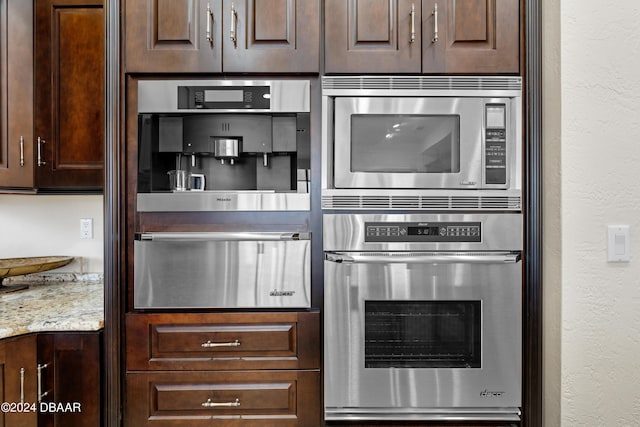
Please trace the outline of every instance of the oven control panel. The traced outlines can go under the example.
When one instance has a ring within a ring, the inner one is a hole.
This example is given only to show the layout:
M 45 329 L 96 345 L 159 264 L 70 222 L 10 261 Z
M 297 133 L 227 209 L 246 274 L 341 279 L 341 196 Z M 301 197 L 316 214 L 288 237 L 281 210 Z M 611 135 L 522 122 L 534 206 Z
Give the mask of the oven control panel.
M 365 242 L 481 242 L 482 235 L 481 228 L 481 222 L 369 222 L 365 222 Z

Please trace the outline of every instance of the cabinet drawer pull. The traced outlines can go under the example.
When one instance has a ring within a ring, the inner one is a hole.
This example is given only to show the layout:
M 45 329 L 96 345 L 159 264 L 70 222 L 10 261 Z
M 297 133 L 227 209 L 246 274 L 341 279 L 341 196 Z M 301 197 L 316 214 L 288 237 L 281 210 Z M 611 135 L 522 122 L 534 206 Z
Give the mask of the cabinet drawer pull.
M 213 45 L 212 24 L 214 17 L 209 3 L 207 4 L 206 19 L 206 39 L 211 43 L 209 44 Z
M 38 364 L 37 367 L 37 387 L 38 403 L 40 403 L 44 397 L 48 395 L 49 393 L 48 391 L 42 392 L 42 371 L 50 365 L 45 363 L 46 364 Z
M 20 371 L 20 403 L 24 403 L 24 390 L 25 372 L 25 368 L 21 368 Z
M 25 163 L 24 156 L 24 137 L 21 135 L 19 139 L 20 153 L 20 166 L 23 167 Z
M 437 42 L 439 38 L 438 33 L 438 5 L 439 4 L 435 3 L 434 10 L 433 9 L 432 14 L 434 17 L 434 36 L 432 40 L 432 44 Z
M 46 143 L 46 141 L 40 137 L 38 137 L 37 140 L 37 164 L 38 166 L 42 166 L 46 165 L 46 161 L 43 160 L 42 151 L 41 145 Z
M 222 403 L 212 402 L 210 398 L 207 401 L 202 403 L 202 406 L 206 408 L 221 407 L 240 407 L 240 402 L 238 397 L 234 402 L 226 402 Z
M 415 23 L 415 4 L 412 3 L 410 15 L 411 19 L 411 26 L 410 43 L 414 43 L 416 38 Z
M 234 46 L 234 48 L 237 47 L 237 14 L 234 4 L 232 2 L 231 9 L 230 34 L 230 38 Z
M 201 347 L 205 348 L 224 347 L 239 347 L 241 344 L 238 339 L 232 342 L 220 343 L 214 343 L 209 340 L 209 341 L 206 342 L 201 344 Z

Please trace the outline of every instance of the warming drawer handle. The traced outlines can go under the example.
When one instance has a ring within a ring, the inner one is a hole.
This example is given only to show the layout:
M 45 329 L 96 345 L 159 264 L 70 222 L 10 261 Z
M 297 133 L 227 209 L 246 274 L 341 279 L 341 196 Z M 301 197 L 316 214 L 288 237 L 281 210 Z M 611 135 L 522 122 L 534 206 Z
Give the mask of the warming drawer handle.
M 194 232 L 169 232 L 165 233 L 140 233 L 136 234 L 136 240 L 145 241 L 191 241 L 195 240 L 212 241 L 285 241 L 310 240 L 311 236 L 311 232 L 294 232 L 290 233 L 270 232 L 204 232 L 200 233 Z
M 456 263 L 483 264 L 502 264 L 517 263 L 521 258 L 520 253 L 477 254 L 464 254 L 460 253 L 452 254 L 422 254 L 400 253 L 392 253 L 388 252 L 377 254 L 365 254 L 325 253 L 325 259 L 332 262 L 341 263 L 358 263 L 381 264 L 399 263 L 414 264 Z
M 228 347 L 237 347 L 241 346 L 240 340 L 236 340 L 232 342 L 220 343 L 214 343 L 209 340 L 209 341 L 206 342 L 201 344 L 201 347 L 206 348 Z
M 202 403 L 202 406 L 206 408 L 221 407 L 239 407 L 240 405 L 240 401 L 238 397 L 234 402 L 225 402 L 221 403 L 213 402 L 212 401 L 210 397 L 207 401 Z

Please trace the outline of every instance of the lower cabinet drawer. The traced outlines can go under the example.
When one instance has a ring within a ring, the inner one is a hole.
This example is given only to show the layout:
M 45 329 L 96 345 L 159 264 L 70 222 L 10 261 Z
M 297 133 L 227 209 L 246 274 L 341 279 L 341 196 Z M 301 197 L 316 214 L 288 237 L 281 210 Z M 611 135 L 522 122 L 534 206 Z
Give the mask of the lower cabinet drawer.
M 320 370 L 309 371 L 241 371 L 219 372 L 130 372 L 126 377 L 125 426 L 135 427 L 142 426 L 171 427 L 178 426 L 273 427 L 317 427 L 321 424 Z

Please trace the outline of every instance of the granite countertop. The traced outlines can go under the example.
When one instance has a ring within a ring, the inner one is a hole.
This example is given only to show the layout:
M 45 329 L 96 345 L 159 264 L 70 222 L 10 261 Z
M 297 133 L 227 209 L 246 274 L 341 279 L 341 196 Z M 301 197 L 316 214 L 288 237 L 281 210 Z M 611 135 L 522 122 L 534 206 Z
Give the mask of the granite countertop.
M 21 280 L 17 277 L 10 281 L 5 280 L 5 285 L 14 285 L 20 283 L 28 284 L 30 288 L 7 293 L 0 293 L 0 339 L 25 334 L 38 332 L 77 331 L 96 331 L 104 327 L 104 305 L 103 282 L 100 278 L 92 277 L 74 277 L 74 280 L 58 280 L 30 275 Z

